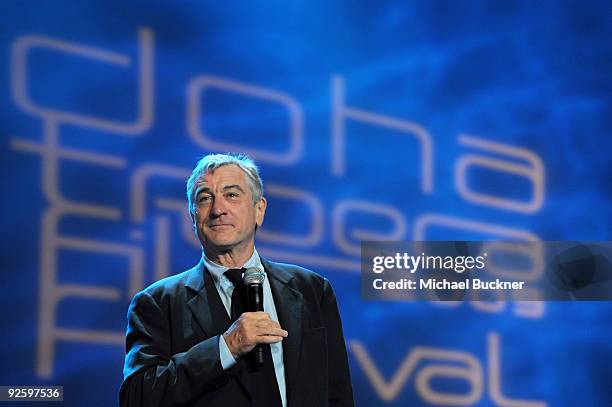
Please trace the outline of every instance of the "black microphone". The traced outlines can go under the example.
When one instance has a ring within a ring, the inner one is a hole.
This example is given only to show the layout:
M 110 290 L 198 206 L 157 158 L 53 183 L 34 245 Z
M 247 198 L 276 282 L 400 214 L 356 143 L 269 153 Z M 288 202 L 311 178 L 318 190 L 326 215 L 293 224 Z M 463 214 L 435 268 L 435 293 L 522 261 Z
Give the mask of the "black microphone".
M 243 281 L 247 289 L 247 293 L 248 311 L 251 312 L 264 311 L 263 286 L 265 278 L 265 273 L 256 268 L 248 268 L 243 275 Z M 260 366 L 264 364 L 264 349 L 262 344 L 260 344 L 255 346 L 252 352 L 255 363 Z

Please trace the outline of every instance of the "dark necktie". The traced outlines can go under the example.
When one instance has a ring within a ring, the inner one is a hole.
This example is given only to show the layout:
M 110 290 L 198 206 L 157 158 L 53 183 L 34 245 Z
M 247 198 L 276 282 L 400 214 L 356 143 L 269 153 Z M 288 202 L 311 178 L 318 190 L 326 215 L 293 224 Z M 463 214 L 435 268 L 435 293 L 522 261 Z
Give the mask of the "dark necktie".
M 232 293 L 231 302 L 231 314 L 230 318 L 232 323 L 239 318 L 239 317 L 245 310 L 247 304 L 246 299 L 246 288 L 243 282 L 242 275 L 245 269 L 241 268 L 239 269 L 229 269 L 224 273 L 227 278 L 233 283 L 234 289 Z
M 250 358 L 246 355 L 237 360 L 242 369 L 246 386 L 248 388 L 252 398 L 252 406 L 257 407 L 281 407 L 282 405 L 269 344 L 264 346 L 264 366 L 256 366 Z M 245 269 L 229 269 L 224 274 L 234 285 L 231 301 L 231 322 L 233 323 L 243 312 L 247 311 L 246 287 L 242 279 L 242 275 Z

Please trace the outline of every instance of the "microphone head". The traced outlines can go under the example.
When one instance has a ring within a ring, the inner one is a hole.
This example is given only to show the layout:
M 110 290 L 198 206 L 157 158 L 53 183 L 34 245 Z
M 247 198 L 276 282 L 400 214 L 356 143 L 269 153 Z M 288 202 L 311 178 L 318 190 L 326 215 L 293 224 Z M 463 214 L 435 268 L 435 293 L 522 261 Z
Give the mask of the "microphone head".
M 249 268 L 244 272 L 243 277 L 243 281 L 245 285 L 259 284 L 263 284 L 266 276 L 265 273 L 257 268 Z

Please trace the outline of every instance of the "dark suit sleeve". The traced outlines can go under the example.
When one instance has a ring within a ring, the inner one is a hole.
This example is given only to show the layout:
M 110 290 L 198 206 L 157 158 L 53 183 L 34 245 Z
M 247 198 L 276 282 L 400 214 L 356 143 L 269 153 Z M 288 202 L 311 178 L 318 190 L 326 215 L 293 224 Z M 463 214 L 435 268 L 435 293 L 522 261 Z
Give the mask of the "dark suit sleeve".
M 124 369 L 124 379 L 120 391 L 120 406 L 139 407 L 174 406 L 188 403 L 206 392 L 219 386 L 226 378 L 220 362 L 218 336 L 212 337 L 201 342 L 184 352 L 171 354 L 169 316 L 164 313 L 152 296 L 145 292 L 141 292 L 134 297 L 128 312 L 128 325 L 126 335 L 126 355 Z
M 321 306 L 326 327 L 328 351 L 328 376 L 329 380 L 328 387 L 328 398 L 329 406 L 354 406 L 354 402 L 346 349 L 342 328 L 342 325 L 334 292 L 328 280 L 324 278 L 324 290 L 322 304 Z

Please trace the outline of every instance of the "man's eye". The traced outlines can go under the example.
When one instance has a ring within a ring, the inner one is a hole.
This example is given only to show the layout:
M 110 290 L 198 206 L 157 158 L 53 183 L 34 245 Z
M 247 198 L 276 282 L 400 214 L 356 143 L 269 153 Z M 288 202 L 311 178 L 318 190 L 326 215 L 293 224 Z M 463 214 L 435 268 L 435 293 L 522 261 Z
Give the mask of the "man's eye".
M 234 192 L 229 192 L 227 196 L 231 198 L 238 198 L 239 194 Z
M 198 204 L 201 204 L 209 202 L 211 197 L 209 196 L 200 196 L 202 197 L 198 198 Z

